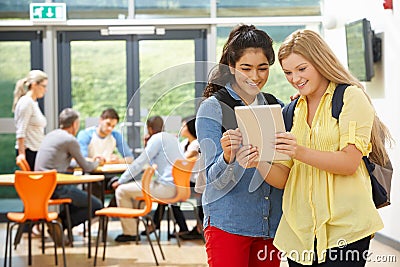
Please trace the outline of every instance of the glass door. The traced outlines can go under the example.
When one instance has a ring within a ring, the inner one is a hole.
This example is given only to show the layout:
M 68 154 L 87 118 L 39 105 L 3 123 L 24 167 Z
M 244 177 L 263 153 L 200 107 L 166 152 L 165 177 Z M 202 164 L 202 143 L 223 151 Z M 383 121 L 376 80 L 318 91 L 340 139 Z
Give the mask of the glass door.
M 14 115 L 11 110 L 13 101 L 13 93 L 16 82 L 20 79 L 25 77 L 31 69 L 43 69 L 42 52 L 42 31 L 28 31 L 0 32 L 0 156 L 1 160 L 0 165 L 0 173 L 13 173 L 17 168 L 15 162 L 16 155 L 15 148 L 15 136 Z M 40 106 L 43 107 L 43 102 Z
M 195 31 L 179 31 L 171 32 L 165 36 L 151 36 L 151 38 L 143 38 L 139 40 L 139 56 L 140 86 L 138 94 L 140 97 L 140 121 L 144 124 L 149 116 L 159 115 L 163 117 L 166 131 L 178 134 L 181 126 L 181 119 L 187 116 L 195 115 L 198 102 L 204 88 L 200 82 L 205 79 L 204 71 L 206 57 L 205 44 L 205 30 L 197 30 Z M 141 133 L 143 137 L 143 126 Z
M 142 146 L 143 126 L 147 116 L 152 109 L 159 115 L 166 116 L 174 114 L 179 110 L 180 117 L 195 113 L 196 105 L 195 97 L 201 95 L 202 86 L 195 82 L 196 77 L 200 75 L 204 76 L 204 70 L 196 66 L 195 61 L 206 61 L 206 30 L 168 30 L 162 35 L 116 35 L 102 36 L 99 31 L 79 32 L 59 32 L 57 36 L 58 42 L 58 101 L 59 111 L 66 107 L 72 107 L 80 112 L 82 122 L 81 127 L 85 127 L 86 119 L 96 120 L 104 108 L 113 107 L 118 111 L 121 118 L 119 128 L 134 152 L 139 153 Z M 183 76 L 190 81 L 162 89 L 160 83 L 165 86 Z M 174 76 L 169 75 L 176 70 Z

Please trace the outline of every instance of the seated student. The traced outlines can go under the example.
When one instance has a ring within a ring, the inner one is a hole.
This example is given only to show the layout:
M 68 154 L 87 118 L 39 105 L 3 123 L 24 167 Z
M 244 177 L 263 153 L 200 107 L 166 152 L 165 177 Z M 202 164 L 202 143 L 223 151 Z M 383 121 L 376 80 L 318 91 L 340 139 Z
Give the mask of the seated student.
M 69 171 L 72 158 L 74 158 L 77 163 L 85 172 L 89 172 L 96 168 L 99 164 L 100 158 L 95 158 L 94 162 L 90 162 L 85 159 L 81 153 L 78 141 L 76 140 L 75 136 L 79 128 L 79 113 L 70 108 L 66 108 L 59 115 L 59 128 L 52 131 L 45 136 L 39 148 L 36 159 L 35 166 L 35 171 L 41 171 L 55 169 L 61 173 L 65 173 Z M 79 189 L 74 185 L 58 185 L 51 198 L 71 198 L 70 211 L 72 227 L 79 225 L 87 220 L 88 199 L 87 192 Z M 92 216 L 94 216 L 95 211 L 102 208 L 102 202 L 97 198 L 92 195 Z M 61 210 L 59 217 L 65 230 L 67 225 L 66 220 L 66 214 Z M 61 233 L 54 233 L 53 238 L 57 244 L 61 242 Z
M 100 117 L 98 126 L 89 127 L 79 132 L 77 136 L 77 139 L 80 145 L 83 156 L 90 158 L 99 157 L 103 157 L 106 163 L 126 163 L 130 164 L 133 160 L 133 155 L 129 147 L 119 132 L 114 130 L 114 127 L 119 123 L 119 116 L 115 109 L 109 108 L 103 111 Z M 123 158 L 121 158 L 116 154 L 114 152 L 116 148 Z
M 141 181 L 135 181 L 134 177 L 140 173 L 146 164 L 157 164 L 156 174 L 157 178 L 150 183 L 150 194 L 155 198 L 173 198 L 176 194 L 176 188 L 173 182 L 172 171 L 172 166 L 174 162 L 182 156 L 177 137 L 169 133 L 163 132 L 163 119 L 159 116 L 152 116 L 147 121 L 147 129 L 149 134 L 149 138 L 143 152 L 134 161 L 118 180 L 112 183 L 112 187 L 116 190 L 116 198 L 118 207 L 132 208 L 137 207 L 138 203 L 134 198 L 142 196 L 141 185 Z M 137 232 L 136 219 L 124 218 L 120 218 L 123 234 L 117 236 L 115 241 L 120 242 L 136 241 Z M 185 220 L 181 221 L 177 221 L 181 232 L 186 232 L 188 229 Z M 180 217 L 184 219 L 183 214 Z
M 109 108 L 103 111 L 101 115 L 97 126 L 89 127 L 79 132 L 77 136 L 81 151 L 84 157 L 91 159 L 98 157 L 102 159 L 106 163 L 126 163 L 130 164 L 133 160 L 133 155 L 129 147 L 119 132 L 114 130 L 114 128 L 119 121 L 119 116 L 115 109 Z M 92 185 L 93 194 L 100 198 L 103 189 L 101 182 L 99 182 Z M 106 186 L 109 181 L 114 175 L 105 175 Z M 115 206 L 115 197 L 110 202 L 110 206 Z M 116 154 L 114 152 L 116 148 L 123 158 Z
M 197 140 L 197 136 L 195 128 L 195 116 L 189 116 L 182 119 L 182 126 L 180 132 L 180 136 L 185 138 L 180 142 L 181 149 L 184 153 L 185 158 L 199 158 L 199 144 Z M 189 240 L 202 239 L 201 230 L 195 226 L 191 231 L 180 234 L 180 238 L 184 240 Z M 166 205 L 162 204 L 158 204 L 153 220 L 154 220 L 156 228 L 158 229 L 165 210 Z M 171 208 L 173 208 L 174 215 L 177 222 L 180 221 L 185 220 L 185 218 L 180 216 L 184 213 L 180 212 L 180 207 L 175 205 Z M 194 188 L 198 173 L 194 171 L 200 167 L 197 163 L 193 169 L 193 173 L 190 180 L 190 184 L 191 188 Z M 200 198 L 200 204 L 198 207 L 198 214 L 201 221 L 203 221 L 204 216 Z M 142 231 L 141 235 L 146 235 L 146 231 Z M 173 234 L 171 237 L 175 237 Z

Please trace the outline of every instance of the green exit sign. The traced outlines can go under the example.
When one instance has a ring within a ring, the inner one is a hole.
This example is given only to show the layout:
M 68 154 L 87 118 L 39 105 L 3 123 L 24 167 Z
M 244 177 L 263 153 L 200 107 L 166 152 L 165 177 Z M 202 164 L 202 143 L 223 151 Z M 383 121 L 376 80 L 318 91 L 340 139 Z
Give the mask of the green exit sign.
M 65 22 L 66 20 L 66 4 L 64 3 L 31 3 L 30 6 L 30 20 L 34 22 Z

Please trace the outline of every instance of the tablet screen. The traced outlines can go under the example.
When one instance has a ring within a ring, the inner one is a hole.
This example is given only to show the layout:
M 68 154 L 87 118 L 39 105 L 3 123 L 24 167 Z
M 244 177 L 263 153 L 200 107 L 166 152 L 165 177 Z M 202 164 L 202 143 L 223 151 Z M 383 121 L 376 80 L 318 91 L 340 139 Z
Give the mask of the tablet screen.
M 247 145 L 250 144 L 259 148 L 260 157 L 260 161 L 290 160 L 289 156 L 275 151 L 274 147 L 275 139 L 275 134 L 279 132 L 286 132 L 283 119 L 281 106 L 278 104 L 273 105 L 243 106 L 236 106 L 235 111 L 236 119 L 243 138 L 243 145 Z

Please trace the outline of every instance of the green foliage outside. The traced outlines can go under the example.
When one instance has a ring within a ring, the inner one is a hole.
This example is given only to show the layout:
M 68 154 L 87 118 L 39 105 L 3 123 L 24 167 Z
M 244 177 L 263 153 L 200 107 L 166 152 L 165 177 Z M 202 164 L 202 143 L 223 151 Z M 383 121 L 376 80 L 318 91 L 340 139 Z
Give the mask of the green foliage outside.
M 127 103 L 126 94 L 126 70 L 125 43 L 121 41 L 76 41 L 71 43 L 71 54 L 72 98 L 73 108 L 79 111 L 83 122 L 85 118 L 90 117 L 98 117 L 103 109 L 110 107 L 116 108 L 123 122 L 125 116 Z M 161 116 L 174 115 L 186 116 L 194 113 L 194 84 L 180 84 L 176 82 L 180 76 L 185 76 L 188 81 L 194 82 L 194 68 L 185 68 L 186 64 L 194 61 L 194 46 L 193 41 L 140 41 L 140 79 L 141 86 L 139 90 L 143 123 L 147 116 L 156 114 Z M 82 122 L 81 128 L 86 126 Z
M 175 115 L 184 117 L 195 113 L 195 104 L 194 97 L 195 93 L 194 86 L 195 79 L 194 58 L 194 41 L 190 40 L 166 40 L 162 41 L 140 41 L 140 80 L 141 85 L 140 90 L 141 108 L 146 110 L 141 113 L 143 122 L 147 116 L 158 115 L 164 116 Z
M 26 75 L 30 70 L 30 42 L 0 42 L 0 99 L 1 103 L 0 108 L 0 117 L 4 118 L 9 117 L 13 117 L 13 114 L 11 110 L 13 101 L 13 93 L 16 81 L 26 76 Z
M 126 104 L 126 61 L 125 52 L 126 50 L 124 41 L 75 41 L 71 43 L 71 65 L 72 107 L 80 112 L 82 122 L 88 117 L 99 117 L 102 111 L 107 108 L 112 107 L 116 109 L 119 114 L 122 122 L 124 119 Z M 85 126 L 83 122 L 81 128 Z
M 0 85 L 0 118 L 13 118 L 13 114 L 11 111 L 13 100 L 13 93 L 16 81 L 26 75 L 30 69 L 30 46 L 29 42 L 0 42 L 0 78 L 1 76 Z M 17 168 L 15 164 L 15 134 L 0 134 L 0 174 L 5 173 L 13 173 Z M 0 198 L 12 198 L 17 196 L 14 187 L 0 187 Z

